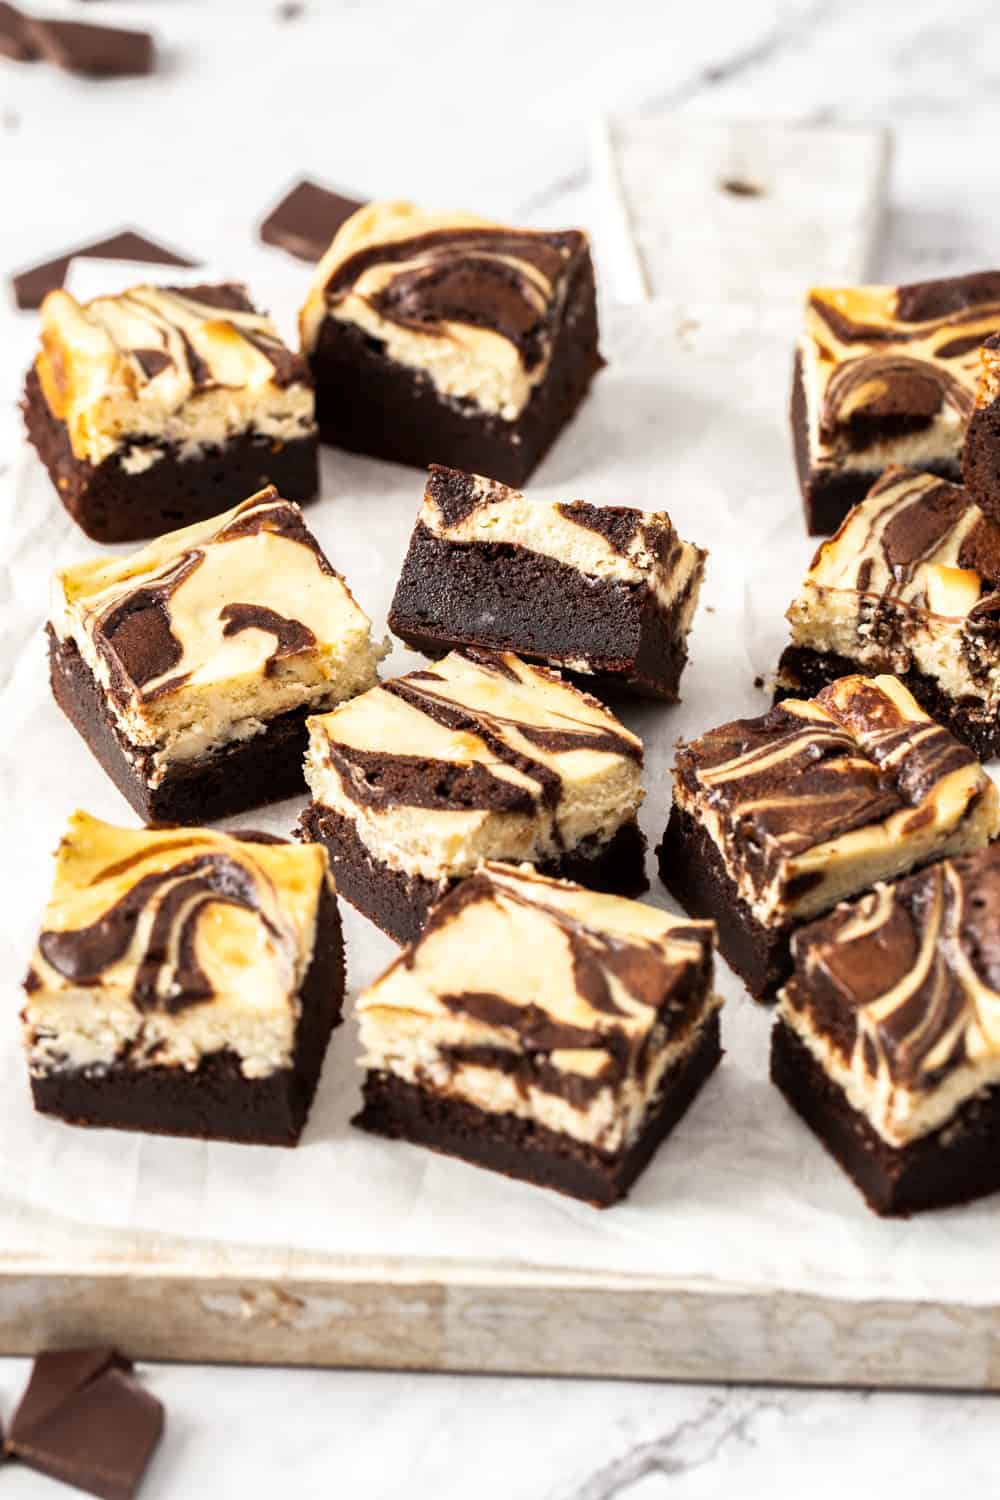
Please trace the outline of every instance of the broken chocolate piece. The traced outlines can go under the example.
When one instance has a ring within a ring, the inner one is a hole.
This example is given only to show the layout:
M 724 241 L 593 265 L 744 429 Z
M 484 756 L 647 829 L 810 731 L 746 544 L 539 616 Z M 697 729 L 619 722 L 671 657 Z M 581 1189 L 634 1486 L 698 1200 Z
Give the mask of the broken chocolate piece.
M 16 61 L 35 61 L 39 52 L 28 34 L 28 18 L 14 6 L 6 3 L 0 3 L 0 57 Z
M 362 206 L 362 202 L 329 190 L 309 180 L 303 180 L 290 190 L 261 223 L 259 234 L 263 242 L 283 249 L 300 259 L 310 262 L 317 262 L 325 252 L 342 223 Z
M 84 23 L 31 18 L 26 23 L 27 38 L 45 60 L 75 74 L 91 77 L 117 77 L 143 75 L 152 72 L 155 56 L 154 40 L 151 33 Z
M 29 1467 L 105 1500 L 130 1500 L 137 1494 L 142 1478 L 164 1429 L 164 1406 L 124 1372 L 129 1366 L 111 1351 L 91 1351 L 98 1356 L 109 1354 L 113 1363 L 102 1363 L 102 1372 L 81 1387 L 68 1392 L 18 1436 L 13 1431 L 7 1448 Z M 41 1364 L 66 1358 L 60 1355 L 42 1355 L 35 1365 L 29 1395 Z
M 28 1385 L 12 1419 L 9 1443 L 12 1447 L 35 1426 L 44 1421 L 61 1405 L 75 1396 L 87 1385 L 112 1368 L 129 1374 L 134 1366 L 111 1346 L 57 1351 L 45 1351 L 36 1357 Z
M 14 275 L 11 280 L 17 306 L 23 310 L 38 309 L 47 293 L 63 286 L 70 261 L 77 257 L 137 261 L 168 266 L 191 268 L 199 263 L 164 248 L 141 234 L 131 230 L 123 230 L 97 242 L 71 250 L 65 254 Z

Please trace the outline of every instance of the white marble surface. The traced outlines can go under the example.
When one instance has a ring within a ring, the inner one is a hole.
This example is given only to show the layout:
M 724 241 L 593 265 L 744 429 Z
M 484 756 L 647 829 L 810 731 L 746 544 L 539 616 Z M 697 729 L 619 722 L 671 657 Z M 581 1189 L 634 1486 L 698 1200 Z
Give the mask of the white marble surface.
M 1000 216 L 993 161 L 1000 110 L 1000 14 L 990 0 L 786 0 L 727 0 L 696 8 L 673 0 L 535 4 L 519 0 L 488 9 L 446 0 L 420 4 L 307 0 L 295 21 L 278 21 L 276 0 L 94 1 L 87 17 L 153 23 L 164 42 L 165 67 L 152 82 L 92 85 L 46 70 L 0 66 L 0 270 L 130 222 L 215 260 L 231 258 L 248 274 L 271 253 L 249 246 L 246 229 L 284 183 L 303 170 L 363 192 L 405 194 L 538 222 L 591 221 L 585 133 L 595 111 L 674 107 L 696 115 L 891 124 L 897 149 L 881 268 L 889 278 L 930 275 L 996 263 Z M 644 1500 L 807 1492 L 812 1496 L 893 1494 L 905 1487 L 909 1499 L 994 1484 L 997 1406 L 991 1398 L 660 1387 L 640 1384 L 161 1367 L 148 1376 L 169 1407 L 170 1429 L 145 1495 L 271 1494 L 276 1483 L 294 1495 L 458 1498 L 473 1490 L 483 1500 Z M 17 428 L 11 412 L 32 322 L 0 308 L 0 468 L 11 461 Z M 8 1416 L 25 1375 L 21 1361 L 0 1361 L 0 1410 Z M 0 1481 L 12 1498 L 56 1493 L 49 1481 L 11 1470 Z M 50 0 L 46 12 L 82 10 Z

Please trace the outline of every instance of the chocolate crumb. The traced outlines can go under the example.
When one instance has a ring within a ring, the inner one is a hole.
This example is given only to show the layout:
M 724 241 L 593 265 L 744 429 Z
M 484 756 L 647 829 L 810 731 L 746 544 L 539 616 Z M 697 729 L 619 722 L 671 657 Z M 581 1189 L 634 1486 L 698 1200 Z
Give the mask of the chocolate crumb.
M 277 20 L 285 22 L 297 19 L 304 13 L 305 6 L 297 0 L 284 0 L 284 3 L 278 5 L 275 13 Z
M 765 189 L 760 185 L 751 181 L 737 178 L 722 179 L 719 185 L 721 190 L 731 195 L 741 197 L 759 197 L 765 195 Z
M 762 689 L 765 685 L 763 675 L 757 674 L 753 680 L 753 686 L 758 689 Z

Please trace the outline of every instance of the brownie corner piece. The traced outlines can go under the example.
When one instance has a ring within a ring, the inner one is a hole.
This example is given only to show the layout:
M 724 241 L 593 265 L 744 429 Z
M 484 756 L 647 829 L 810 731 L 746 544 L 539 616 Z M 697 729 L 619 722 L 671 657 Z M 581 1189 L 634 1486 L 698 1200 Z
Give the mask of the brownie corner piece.
M 64 570 L 54 577 L 49 631 L 50 676 L 53 696 L 115 784 L 145 821 L 196 823 L 229 815 L 302 791 L 306 718 L 372 686 L 384 648 L 372 641 L 370 621 L 305 524 L 301 510 L 271 488 L 206 522 L 164 536 L 128 557 L 97 557 Z
M 975 398 L 979 345 L 1000 323 L 1000 272 L 989 271 L 902 286 L 813 287 L 807 299 L 803 329 L 797 351 L 791 410 L 796 460 L 809 533 L 830 534 L 888 466 L 912 466 L 953 481 L 960 480 L 963 441 Z
M 71 819 L 57 856 L 53 890 L 25 984 L 23 1034 L 35 1108 L 72 1123 L 256 1144 L 295 1145 L 307 1120 L 331 1032 L 340 1019 L 344 993 L 344 955 L 336 893 L 324 852 L 251 832 L 231 835 L 205 829 L 120 829 L 78 812 Z
M 704 572 L 705 551 L 680 539 L 666 512 L 648 513 L 631 507 L 538 501 L 491 479 L 433 464 L 389 614 L 390 629 L 410 646 L 433 656 L 464 645 L 502 650 L 570 672 L 584 686 L 676 702 L 687 655 L 687 642 Z
M 844 899 L 935 859 L 975 851 L 995 837 L 1000 827 L 998 792 L 971 750 L 928 716 L 901 682 L 889 675 L 870 678 L 855 674 L 830 683 L 811 699 L 786 699 L 763 716 L 725 724 L 678 748 L 672 811 L 658 855 L 661 880 L 691 915 L 715 920 L 720 951 L 757 999 L 770 999 L 791 969 L 790 941 L 796 929 Z
M 506 653 L 454 651 L 429 668 L 384 682 L 336 710 L 312 717 L 305 772 L 313 798 L 300 819 L 300 836 L 325 844 L 340 893 L 399 943 L 417 938 L 434 903 L 484 858 L 529 862 L 543 871 L 601 890 L 634 896 L 646 888 L 645 840 L 636 819 L 641 800 L 642 743 L 603 705 L 548 670 Z
M 690 922 L 622 898 L 596 894 L 569 882 L 547 879 L 529 867 L 487 862 L 437 905 L 421 938 L 359 998 L 359 1016 L 366 1074 L 363 1109 L 353 1123 L 376 1134 L 411 1142 L 605 1208 L 623 1197 L 682 1116 L 721 1058 L 718 994 L 713 991 L 712 924 Z M 481 981 L 487 956 L 491 987 L 485 993 Z
M 996 984 L 1000 971 L 996 911 L 1000 888 L 1000 847 L 995 844 L 966 857 L 946 859 L 844 905 L 800 930 L 793 939 L 794 969 L 780 997 L 772 1038 L 771 1078 L 787 1100 L 880 1216 L 901 1216 L 962 1203 L 1000 1190 L 1000 1045 L 987 1017 L 1000 1005 Z
M 318 490 L 318 442 L 313 389 L 307 363 L 284 344 L 272 319 L 257 311 L 241 285 L 226 283 L 182 288 L 143 286 L 81 304 L 61 288 L 48 294 L 42 305 L 42 347 L 27 375 L 22 406 L 27 433 L 69 514 L 92 540 L 108 543 L 142 540 L 213 516 L 219 509 L 219 493 L 251 493 L 273 483 L 291 500 L 307 502 Z
M 408 203 L 379 202 L 366 205 L 343 224 L 319 265 L 300 317 L 302 344 L 315 378 L 317 417 L 322 441 L 357 452 L 422 468 L 433 462 L 488 475 L 510 485 L 523 484 L 579 407 L 603 361 L 599 352 L 594 272 L 587 237 L 577 230 L 552 232 L 509 228 L 469 216 L 427 212 Z

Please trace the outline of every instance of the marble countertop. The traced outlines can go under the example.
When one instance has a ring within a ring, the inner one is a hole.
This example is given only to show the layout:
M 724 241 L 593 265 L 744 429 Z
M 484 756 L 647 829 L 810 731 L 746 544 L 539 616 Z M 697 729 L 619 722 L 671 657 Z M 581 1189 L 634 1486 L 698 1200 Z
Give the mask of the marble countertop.
M 403 195 L 538 223 L 592 222 L 587 133 L 596 112 L 676 108 L 693 116 L 891 125 L 897 137 L 890 206 L 878 268 L 888 278 L 919 278 L 996 263 L 1000 216 L 992 166 L 1000 109 L 1000 11 L 987 0 L 747 0 L 692 7 L 677 0 L 625 0 L 614 8 L 584 0 L 477 8 L 446 0 L 407 5 L 380 0 L 306 0 L 296 8 L 273 0 L 92 0 L 86 18 L 153 25 L 163 43 L 163 68 L 152 80 L 91 85 L 45 69 L 0 64 L 0 187 L 5 206 L 0 269 L 14 268 L 127 223 L 218 263 L 231 255 L 247 273 L 274 253 L 248 245 L 248 229 L 288 182 L 305 173 L 366 195 Z M 996 1401 L 991 1397 L 650 1385 L 641 1383 L 160 1366 L 145 1373 L 168 1407 L 168 1432 L 143 1496 L 265 1495 L 279 1482 L 289 1494 L 456 1499 L 473 1488 L 479 1500 L 684 1500 L 805 1489 L 817 1500 L 842 1494 L 846 1482 L 863 1496 L 905 1489 L 910 1500 L 984 1484 L 995 1475 Z M 19 432 L 11 410 L 32 321 L 0 306 L 0 469 L 11 460 Z M 23 1361 L 0 1360 L 0 1414 L 8 1418 L 27 1371 Z M 12 1468 L 0 1480 L 11 1499 L 55 1494 L 52 1483 Z M 80 4 L 50 0 L 44 10 L 81 16 Z

